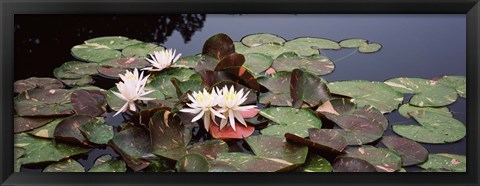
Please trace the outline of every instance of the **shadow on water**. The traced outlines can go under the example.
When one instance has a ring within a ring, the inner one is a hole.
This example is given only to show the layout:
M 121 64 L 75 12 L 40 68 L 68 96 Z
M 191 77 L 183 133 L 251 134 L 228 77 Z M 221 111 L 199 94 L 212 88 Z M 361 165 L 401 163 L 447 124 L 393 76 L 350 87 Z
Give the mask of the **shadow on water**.
M 303 36 L 323 37 L 338 41 L 351 37 L 365 38 L 382 44 L 384 48 L 378 53 L 365 55 L 353 52 L 347 49 L 338 51 L 320 51 L 335 62 L 335 72 L 323 77 L 329 81 L 335 81 L 359 79 L 379 81 L 395 77 L 415 77 L 432 78 L 446 74 L 465 75 L 465 41 L 458 38 L 464 38 L 464 19 L 453 16 L 437 18 L 426 16 L 413 17 L 407 16 L 356 16 L 342 15 L 334 16 L 324 15 L 320 16 L 314 15 L 209 15 L 208 22 L 205 14 L 184 14 L 180 15 L 50 15 L 15 15 L 15 60 L 14 79 L 18 80 L 33 77 L 53 77 L 53 69 L 68 61 L 75 60 L 69 51 L 72 47 L 94 37 L 121 35 L 147 42 L 154 42 L 176 48 L 186 54 L 195 54 L 199 52 L 206 38 L 220 32 L 226 33 L 236 41 L 240 40 L 243 36 L 254 33 L 271 33 L 279 35 L 288 40 Z M 466 138 L 458 142 L 440 145 L 422 144 L 432 153 L 441 153 L 466 154 Z M 109 154 L 116 158 L 118 154 L 112 149 L 108 147 L 93 150 L 88 154 L 73 157 L 88 170 L 98 156 Z M 449 106 L 455 118 L 466 124 L 466 100 L 460 97 L 455 103 Z M 390 125 L 385 135 L 396 135 L 392 130 L 391 125 L 415 123 L 413 119 L 404 118 L 396 111 L 386 115 Z M 242 140 L 228 142 L 231 152 L 252 152 Z M 113 87 L 116 80 L 94 77 L 95 85 L 105 89 Z M 107 124 L 117 127 L 125 121 L 121 116 L 111 117 L 114 113 L 110 111 L 105 118 Z M 22 166 L 22 171 L 40 172 L 47 164 Z M 195 137 L 202 141 L 206 138 L 204 129 L 195 130 Z M 422 171 L 416 167 L 407 167 L 407 171 Z M 449 51 L 447 55 L 438 51 Z M 380 142 L 375 146 L 383 146 Z
M 180 33 L 185 43 L 189 42 L 194 34 L 202 29 L 206 20 L 206 14 L 183 14 L 179 15 L 164 15 L 160 16 L 142 15 L 36 15 L 15 15 L 15 30 L 14 34 L 15 40 L 15 66 L 14 79 L 16 80 L 28 78 L 33 76 L 40 77 L 52 77 L 54 68 L 58 67 L 62 64 L 67 61 L 75 60 L 70 53 L 70 49 L 74 46 L 82 43 L 86 40 L 97 37 L 106 36 L 115 36 L 120 35 L 136 39 L 147 42 L 164 43 L 176 31 Z

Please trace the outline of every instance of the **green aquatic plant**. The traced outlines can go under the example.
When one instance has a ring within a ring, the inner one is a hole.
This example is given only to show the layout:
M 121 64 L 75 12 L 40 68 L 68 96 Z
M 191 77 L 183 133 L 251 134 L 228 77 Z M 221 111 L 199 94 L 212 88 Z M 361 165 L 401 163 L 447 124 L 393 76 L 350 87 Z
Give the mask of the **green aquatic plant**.
M 120 36 L 93 38 L 73 47 L 70 52 L 79 61 L 68 61 L 53 71 L 54 78 L 30 78 L 15 82 L 14 115 L 15 149 L 15 172 L 26 166 L 41 166 L 44 172 L 123 172 L 128 171 L 149 172 L 319 172 L 402 172 L 406 166 L 415 166 L 426 171 L 466 171 L 466 156 L 442 153 L 430 155 L 423 143 L 446 144 L 463 140 L 466 134 L 466 126 L 454 116 L 447 106 L 466 96 L 466 81 L 464 76 L 451 75 L 430 79 L 411 77 L 393 77 L 383 82 L 360 80 L 329 82 L 321 77 L 334 72 L 336 62 L 356 54 L 372 54 L 381 50 L 381 44 L 358 38 L 346 39 L 339 42 L 323 38 L 303 37 L 288 40 L 273 34 L 259 33 L 246 36 L 239 41 L 233 41 L 227 34 L 217 34 L 206 40 L 200 54 L 186 56 L 160 45 Z M 118 155 L 101 154 L 89 168 L 77 162 L 77 157 L 94 149 L 109 147 Z M 384 115 L 398 111 L 403 117 L 415 119 L 410 124 L 390 123 Z M 341 50 L 345 48 L 355 51 L 337 60 L 330 60 L 321 50 Z M 105 90 L 95 86 L 95 78 L 107 78 L 117 82 Z M 110 120 L 120 120 L 116 124 Z

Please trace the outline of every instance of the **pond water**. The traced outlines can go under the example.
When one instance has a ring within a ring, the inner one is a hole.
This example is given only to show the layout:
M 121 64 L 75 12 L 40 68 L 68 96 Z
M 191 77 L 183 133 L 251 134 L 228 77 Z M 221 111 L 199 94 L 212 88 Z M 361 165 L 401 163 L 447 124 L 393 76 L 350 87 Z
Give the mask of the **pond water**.
M 278 35 L 288 40 L 306 36 L 326 38 L 337 41 L 349 38 L 362 38 L 382 44 L 383 48 L 377 53 L 369 54 L 353 53 L 350 49 L 320 51 L 336 64 L 334 72 L 323 77 L 329 81 L 352 80 L 356 79 L 378 81 L 399 77 L 418 77 L 430 79 L 444 75 L 466 75 L 466 20 L 464 15 L 207 15 L 196 14 L 190 15 L 149 16 L 139 15 L 124 16 L 106 15 L 73 16 L 69 15 L 15 15 L 15 80 L 33 77 L 53 77 L 53 69 L 68 61 L 75 60 L 70 53 L 70 48 L 90 38 L 113 35 L 119 35 L 147 42 L 155 42 L 167 47 L 176 49 L 185 56 L 199 53 L 206 39 L 217 33 L 225 33 L 237 42 L 244 36 L 255 33 L 270 33 Z M 466 138 L 460 141 L 454 143 L 437 145 L 423 144 L 431 153 L 449 153 L 466 155 Z M 104 154 L 118 155 L 110 148 L 94 150 L 87 155 L 77 157 L 78 161 L 88 169 L 96 158 Z M 466 124 L 466 100 L 460 97 L 456 102 L 449 107 L 455 118 Z M 402 117 L 397 111 L 387 115 L 390 125 L 385 135 L 394 135 L 390 124 L 401 123 L 415 123 L 414 120 Z M 96 78 L 97 86 L 107 89 L 113 86 L 113 81 Z M 123 122 L 121 117 L 112 118 L 110 113 L 106 119 L 107 123 L 113 125 Z M 42 167 L 22 167 L 22 171 L 41 171 Z M 406 168 L 411 171 L 417 168 Z M 239 149 L 242 145 L 236 145 Z

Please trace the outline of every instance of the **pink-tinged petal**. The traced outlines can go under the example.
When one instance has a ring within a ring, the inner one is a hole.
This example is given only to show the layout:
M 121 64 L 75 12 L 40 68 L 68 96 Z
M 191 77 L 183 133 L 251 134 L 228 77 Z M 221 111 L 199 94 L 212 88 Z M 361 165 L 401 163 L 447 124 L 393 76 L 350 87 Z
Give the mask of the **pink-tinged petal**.
M 235 110 L 240 111 L 247 111 L 251 109 L 258 107 L 254 105 L 248 105 L 246 106 L 240 106 L 236 108 L 235 109 Z
M 198 115 L 193 118 L 191 122 L 194 122 L 198 120 L 204 115 L 205 111 L 203 109 Z
M 268 75 L 271 75 L 276 73 L 276 70 L 273 68 L 271 67 L 267 69 L 265 73 Z
M 252 135 L 255 129 L 255 127 L 251 126 L 245 126 L 238 124 L 238 125 L 234 131 L 232 127 L 228 127 L 221 129 L 219 128 L 222 128 L 218 126 L 213 124 L 210 124 L 210 134 L 211 134 L 213 138 L 218 139 L 228 140 L 235 139 L 242 139 L 248 137 Z
M 117 92 L 113 91 L 111 92 L 118 97 L 123 100 L 128 101 L 128 99 L 123 95 Z
M 238 111 L 241 116 L 246 119 L 252 118 L 256 116 L 259 112 L 260 110 L 255 108 L 251 108 L 247 110 L 240 110 Z

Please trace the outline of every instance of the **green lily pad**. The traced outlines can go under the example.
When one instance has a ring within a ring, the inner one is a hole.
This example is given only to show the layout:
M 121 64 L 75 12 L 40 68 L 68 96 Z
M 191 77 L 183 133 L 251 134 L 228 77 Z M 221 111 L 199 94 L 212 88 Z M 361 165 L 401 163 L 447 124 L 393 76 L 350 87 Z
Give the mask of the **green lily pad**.
M 274 108 L 270 108 L 264 109 L 259 112 L 262 116 L 270 120 L 276 124 L 271 124 L 266 128 L 261 130 L 261 133 L 265 135 L 270 135 L 279 136 L 283 137 L 286 133 L 291 133 L 303 137 L 308 137 L 308 128 L 320 128 L 322 124 L 321 120 L 309 109 L 299 109 L 284 107 L 278 107 Z
M 297 69 L 294 69 L 291 75 L 290 88 L 290 94 L 293 100 L 293 108 L 301 108 L 304 102 L 308 104 L 310 107 L 314 107 L 327 101 L 331 99 L 331 97 L 328 89 L 326 83 L 322 82 L 321 78 L 313 74 Z
M 130 45 L 126 47 L 122 50 L 122 55 L 128 58 L 130 58 L 130 57 L 142 59 L 148 56 L 148 54 L 152 53 L 155 51 L 161 51 L 165 49 L 163 46 L 161 46 L 151 43 L 139 43 L 131 45 Z
M 183 82 L 188 81 L 191 76 L 195 74 L 195 71 L 185 68 L 172 68 L 170 69 L 164 70 L 158 73 L 154 74 L 149 78 L 153 79 L 148 83 L 147 82 L 146 88 L 157 90 L 162 94 L 163 94 L 165 98 L 172 98 L 177 97 L 177 95 L 175 87 L 171 81 L 172 77 L 178 80 L 179 82 Z
M 245 54 L 245 64 L 244 62 L 243 66 L 250 70 L 253 74 L 254 76 L 258 76 L 269 68 L 273 63 L 273 59 L 269 56 L 264 54 L 254 53 L 248 53 L 250 54 Z
M 176 170 L 179 172 L 208 172 L 210 168 L 209 162 L 207 160 L 204 156 L 198 154 L 192 153 L 193 154 L 188 154 L 180 158 L 177 162 L 175 166 Z
M 401 162 L 401 157 L 392 151 L 385 148 L 378 148 L 367 145 L 357 147 L 348 147 L 345 151 L 345 157 L 351 157 L 358 158 L 364 160 L 368 162 L 374 166 L 378 172 L 394 172 L 401 168 L 402 163 Z
M 76 114 L 81 115 L 87 115 L 95 117 L 105 113 L 105 108 L 106 104 L 105 97 L 106 95 L 104 91 L 88 90 L 75 90 L 71 95 L 71 102 Z
M 228 167 L 227 171 L 232 169 L 236 172 L 272 172 L 285 171 L 287 167 L 291 167 L 291 163 L 274 159 L 273 160 L 252 155 L 244 153 L 234 152 L 228 153 L 221 153 L 217 155 L 216 164 L 221 164 L 219 163 L 225 164 L 221 167 Z
M 359 47 L 358 50 L 361 53 L 373 53 L 379 51 L 382 47 L 382 45 L 378 43 L 371 43 L 367 44 L 364 44 Z
M 177 62 L 174 63 L 177 65 L 184 65 L 186 67 L 191 68 L 195 68 L 200 60 L 202 59 L 201 55 L 193 55 L 191 56 L 184 56 L 180 58 Z
M 140 41 L 121 36 L 107 36 L 103 37 L 93 38 L 85 41 L 86 44 L 96 44 L 106 46 L 110 48 L 118 50 L 123 49 L 128 46 L 140 43 L 143 43 Z
M 350 157 L 338 157 L 337 159 L 336 157 L 333 167 L 333 172 L 377 172 L 376 168 L 373 165 L 366 161 L 362 159 Z
M 21 80 L 14 82 L 14 92 L 16 93 L 20 93 L 29 90 L 37 88 L 38 89 L 48 89 L 46 90 L 55 89 L 60 89 L 64 88 L 64 86 L 62 82 L 57 79 L 51 78 L 44 78 L 32 77 L 27 79 Z
M 62 81 L 64 83 L 70 86 L 81 86 L 92 83 L 93 81 L 91 75 L 99 74 L 97 68 L 98 64 L 94 63 L 89 63 L 78 61 L 68 61 L 63 64 L 59 67 L 54 69 L 53 73 L 55 77 Z
M 448 105 L 456 101 L 457 97 L 457 92 L 452 88 L 438 84 L 427 90 L 415 95 L 410 99 L 409 104 L 414 105 L 422 107 L 436 107 Z
M 466 172 L 466 157 L 462 155 L 448 154 L 430 154 L 427 161 L 426 162 L 419 165 L 422 168 L 427 170 L 438 171 L 460 172 Z
M 280 55 L 286 52 L 293 52 L 290 50 L 288 50 L 283 47 L 283 46 L 276 44 L 264 44 L 256 47 L 252 47 L 248 48 L 242 52 L 242 54 L 257 53 L 264 54 L 269 56 L 275 59 Z
M 305 56 L 318 55 L 319 53 L 319 49 L 336 50 L 341 49 L 340 45 L 336 42 L 331 40 L 320 38 L 302 37 L 304 38 L 299 38 L 291 40 L 287 42 L 286 42 L 284 46 L 286 50 L 290 51 L 294 51 L 296 53 L 301 56 Z
M 401 115 L 405 117 L 410 118 L 410 115 L 407 113 L 411 112 L 415 114 L 418 114 L 427 112 L 431 112 L 439 114 L 446 116 L 453 117 L 453 116 L 448 107 L 419 107 L 408 104 L 403 104 L 405 105 L 400 106 L 398 110 Z
M 150 136 L 148 131 L 139 127 L 135 127 L 131 126 L 133 127 L 126 128 L 120 132 L 115 134 L 113 138 L 109 143 L 122 157 L 127 164 L 130 168 L 136 171 L 146 168 L 150 163 L 147 161 L 140 159 L 151 152 Z
M 104 155 L 100 157 L 95 161 L 94 166 L 87 172 L 125 172 L 126 170 L 126 165 L 124 161 L 115 159 L 109 155 Z
M 246 36 L 241 39 L 241 42 L 245 45 L 249 47 L 253 47 L 258 46 L 265 44 L 270 44 L 272 43 L 282 45 L 286 42 L 286 40 L 276 35 L 270 34 L 260 33 L 258 34 L 253 34 Z
M 411 94 L 417 94 L 425 91 L 431 88 L 436 84 L 435 81 L 429 80 L 430 79 L 419 78 L 399 77 L 400 78 L 395 78 L 386 80 L 384 83 L 388 85 L 394 89 L 394 90 L 404 94 L 408 93 Z
M 463 98 L 466 98 L 466 77 L 464 76 L 441 76 L 443 77 L 438 80 L 438 83 L 448 87 L 450 87 L 456 90 L 459 96 Z
M 330 100 L 317 108 L 316 112 L 323 115 L 328 119 L 336 123 L 338 118 L 342 116 L 348 115 L 359 116 L 370 119 L 373 122 L 380 124 L 386 131 L 388 127 L 388 121 L 384 115 L 380 111 L 373 107 L 367 105 L 359 108 L 353 103 L 352 103 L 350 99 L 342 98 L 336 98 Z
M 174 114 L 167 110 L 160 110 L 154 114 L 150 121 L 149 125 L 150 131 L 151 141 L 153 153 L 160 156 L 171 159 L 176 160 L 186 154 L 186 147 L 191 138 L 191 131 L 183 125 L 181 118 L 176 114 Z
M 83 44 L 74 46 L 71 50 L 72 55 L 77 59 L 89 62 L 93 62 L 98 63 L 108 59 L 117 59 L 121 58 L 122 54 L 121 52 L 104 45 L 99 44 L 95 43 L 86 43 L 88 44 Z
M 343 48 L 357 48 L 364 45 L 368 45 L 367 44 L 368 41 L 364 39 L 354 38 L 350 39 L 346 39 L 339 42 L 339 45 Z
M 418 164 L 426 161 L 428 157 L 428 151 L 423 146 L 419 144 L 414 141 L 404 138 L 395 136 L 384 136 L 381 142 L 389 149 L 393 151 L 399 155 L 402 159 L 402 166 L 409 166 Z
M 176 80 L 177 79 L 172 78 L 171 81 L 174 86 L 175 87 L 177 92 L 177 96 L 179 97 L 189 91 L 195 92 L 193 91 L 200 91 L 204 89 L 205 87 L 201 79 L 192 78 L 192 79 L 185 81 L 184 82 Z M 194 76 L 198 76 L 198 74 L 194 74 Z
M 353 102 L 360 106 L 370 105 L 374 107 L 383 113 L 388 113 L 398 108 L 398 105 L 402 103 L 403 99 L 403 95 L 401 93 L 397 92 L 391 88 L 387 85 L 381 82 L 373 82 L 362 80 L 354 80 L 350 81 L 346 81 L 332 82 L 327 85 L 331 93 L 334 94 L 342 95 L 351 97 Z
M 90 122 L 79 126 L 79 128 L 82 133 L 88 140 L 89 141 L 96 144 L 107 144 L 109 140 L 110 140 L 114 137 L 113 127 L 99 122 Z
M 309 157 L 307 157 L 306 163 L 301 166 L 294 171 L 298 172 L 331 172 L 333 171 L 333 167 L 332 166 L 327 160 L 322 157 L 318 155 L 313 155 Z
M 49 139 L 37 138 L 25 133 L 20 133 L 15 135 L 14 146 L 19 147 L 25 149 L 25 154 L 21 158 L 17 159 L 20 164 L 27 164 L 47 162 L 56 162 L 74 155 L 81 154 L 88 152 L 90 149 L 77 146 L 71 146 L 66 144 L 60 143 L 56 143 Z
M 67 90 L 63 89 L 52 89 L 48 90 L 40 89 L 33 89 L 24 92 L 15 97 L 14 102 L 14 107 L 16 112 L 18 116 L 62 116 L 74 114 L 74 111 L 70 102 L 70 96 L 71 92 Z
M 440 114 L 431 112 L 426 111 L 422 113 L 409 113 L 420 125 L 393 125 L 393 131 L 401 136 L 418 142 L 439 144 L 438 143 L 454 142 L 464 138 L 466 134 L 466 128 L 464 124 L 460 121 L 454 118 Z
M 237 53 L 244 54 L 245 50 L 246 50 L 250 47 L 244 45 L 242 42 L 235 41 L 234 44 L 235 50 Z
M 252 150 L 257 156 L 265 158 L 272 160 L 281 161 L 285 163 L 288 163 L 292 166 L 289 168 L 297 167 L 304 163 L 306 159 L 308 152 L 308 148 L 305 146 L 300 146 L 295 144 L 291 144 L 283 140 L 283 138 L 279 138 L 274 136 L 260 135 L 256 136 L 252 136 L 245 139 L 248 144 Z
M 20 158 L 25 154 L 25 149 L 17 147 L 14 147 L 14 172 L 20 172 L 21 166 L 21 165 L 18 160 Z
M 200 143 L 196 143 L 192 146 L 188 148 L 188 153 L 195 153 L 200 154 L 204 156 L 210 161 L 215 159 L 219 153 L 227 153 L 229 150 L 227 143 L 222 140 L 214 139 L 216 140 L 210 140 Z
M 63 120 L 57 125 L 54 131 L 54 136 L 57 141 L 60 141 L 77 145 L 83 146 L 87 146 L 89 145 L 87 139 L 85 138 L 80 130 L 81 126 L 91 122 L 95 123 L 96 122 L 102 122 L 91 116 L 81 115 L 74 115 Z
M 116 96 L 113 92 L 118 92 L 118 88 L 116 87 L 112 87 L 114 88 L 109 89 L 106 94 L 106 100 L 108 105 L 113 111 L 117 111 L 121 109 L 121 108 L 126 102 L 126 101 Z
M 14 117 L 14 133 L 17 133 L 26 131 L 34 129 L 42 126 L 48 123 L 54 119 L 52 118 L 45 118 L 27 117 Z
M 64 118 L 56 118 L 56 119 L 41 127 L 35 129 L 29 132 L 28 133 L 34 136 L 44 138 L 54 138 L 54 131 L 56 127 Z
M 59 162 L 55 163 L 54 163 L 46 167 L 43 171 L 44 172 L 85 172 L 84 168 L 81 164 L 76 161 L 72 159 L 66 159 Z
M 307 57 L 300 57 L 296 54 L 291 52 L 289 53 L 284 53 L 277 57 L 273 62 L 272 67 L 277 71 L 292 71 L 295 69 L 301 69 L 316 75 L 325 75 L 330 73 L 334 71 L 335 66 L 332 61 L 330 61 L 327 57 L 319 55 L 314 55 Z

